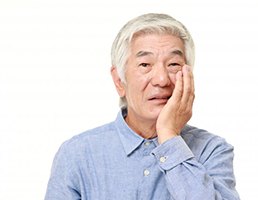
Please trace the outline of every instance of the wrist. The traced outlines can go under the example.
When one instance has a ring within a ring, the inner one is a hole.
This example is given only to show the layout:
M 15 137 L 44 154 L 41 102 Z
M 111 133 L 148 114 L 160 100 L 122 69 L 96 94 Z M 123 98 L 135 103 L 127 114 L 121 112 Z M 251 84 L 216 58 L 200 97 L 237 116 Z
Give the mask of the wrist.
M 161 130 L 157 130 L 158 140 L 159 144 L 161 144 L 167 141 L 168 140 L 173 138 L 179 135 L 181 133 L 178 131 L 163 129 L 159 129 Z

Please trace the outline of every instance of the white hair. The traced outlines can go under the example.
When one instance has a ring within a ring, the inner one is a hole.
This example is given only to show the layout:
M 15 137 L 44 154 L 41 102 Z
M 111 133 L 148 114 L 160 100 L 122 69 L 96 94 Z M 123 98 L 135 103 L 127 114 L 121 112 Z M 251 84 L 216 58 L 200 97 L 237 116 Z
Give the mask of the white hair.
M 167 14 L 163 14 L 149 13 L 150 14 L 145 14 L 135 18 L 131 20 L 126 24 L 122 28 L 119 32 L 115 39 L 113 43 L 111 52 L 112 66 L 116 67 L 120 78 L 123 83 L 126 83 L 125 76 L 126 63 L 128 58 L 131 41 L 140 34 L 170 34 L 178 37 L 183 41 L 185 50 L 186 64 L 187 64 L 193 67 L 194 63 L 195 56 L 194 43 L 190 34 L 183 24 Z M 123 107 L 127 106 L 127 102 L 125 97 L 120 97 L 120 106 Z

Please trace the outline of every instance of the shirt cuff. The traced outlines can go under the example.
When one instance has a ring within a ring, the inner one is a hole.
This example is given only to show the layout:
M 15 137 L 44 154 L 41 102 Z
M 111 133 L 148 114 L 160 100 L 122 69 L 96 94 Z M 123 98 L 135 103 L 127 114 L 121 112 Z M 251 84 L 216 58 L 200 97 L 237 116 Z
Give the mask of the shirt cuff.
M 170 170 L 178 165 L 183 162 L 189 159 L 194 157 L 194 155 L 181 136 L 177 136 L 173 138 L 156 147 L 151 153 L 156 157 L 161 168 L 161 169 L 166 170 Z

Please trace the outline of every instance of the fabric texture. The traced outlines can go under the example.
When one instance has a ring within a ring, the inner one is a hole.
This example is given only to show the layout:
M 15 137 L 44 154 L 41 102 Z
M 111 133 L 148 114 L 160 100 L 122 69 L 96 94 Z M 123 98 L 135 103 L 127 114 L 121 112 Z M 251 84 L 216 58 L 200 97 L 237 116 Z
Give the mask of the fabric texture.
M 158 143 L 157 138 L 151 139 L 144 139 L 130 129 L 124 120 L 125 111 L 121 111 L 114 122 L 101 126 L 78 135 L 63 143 L 56 155 L 54 160 L 46 194 L 45 200 L 146 200 L 218 200 L 222 199 L 233 200 L 240 199 L 235 189 L 235 180 L 233 170 L 233 147 L 222 138 L 214 135 L 204 130 L 192 126 L 186 125 L 179 136 L 171 139 L 160 145 Z

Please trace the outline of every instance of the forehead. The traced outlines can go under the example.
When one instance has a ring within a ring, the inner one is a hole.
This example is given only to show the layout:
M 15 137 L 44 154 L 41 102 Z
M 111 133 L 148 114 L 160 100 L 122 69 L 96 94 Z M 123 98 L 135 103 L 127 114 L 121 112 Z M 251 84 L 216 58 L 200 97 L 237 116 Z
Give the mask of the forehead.
M 130 49 L 130 54 L 136 56 L 141 54 L 141 52 L 151 52 L 152 54 L 159 53 L 169 53 L 173 51 L 181 52 L 184 56 L 184 44 L 182 40 L 178 37 L 173 35 L 167 34 L 146 34 L 144 35 L 138 35 L 133 38 L 131 42 Z

